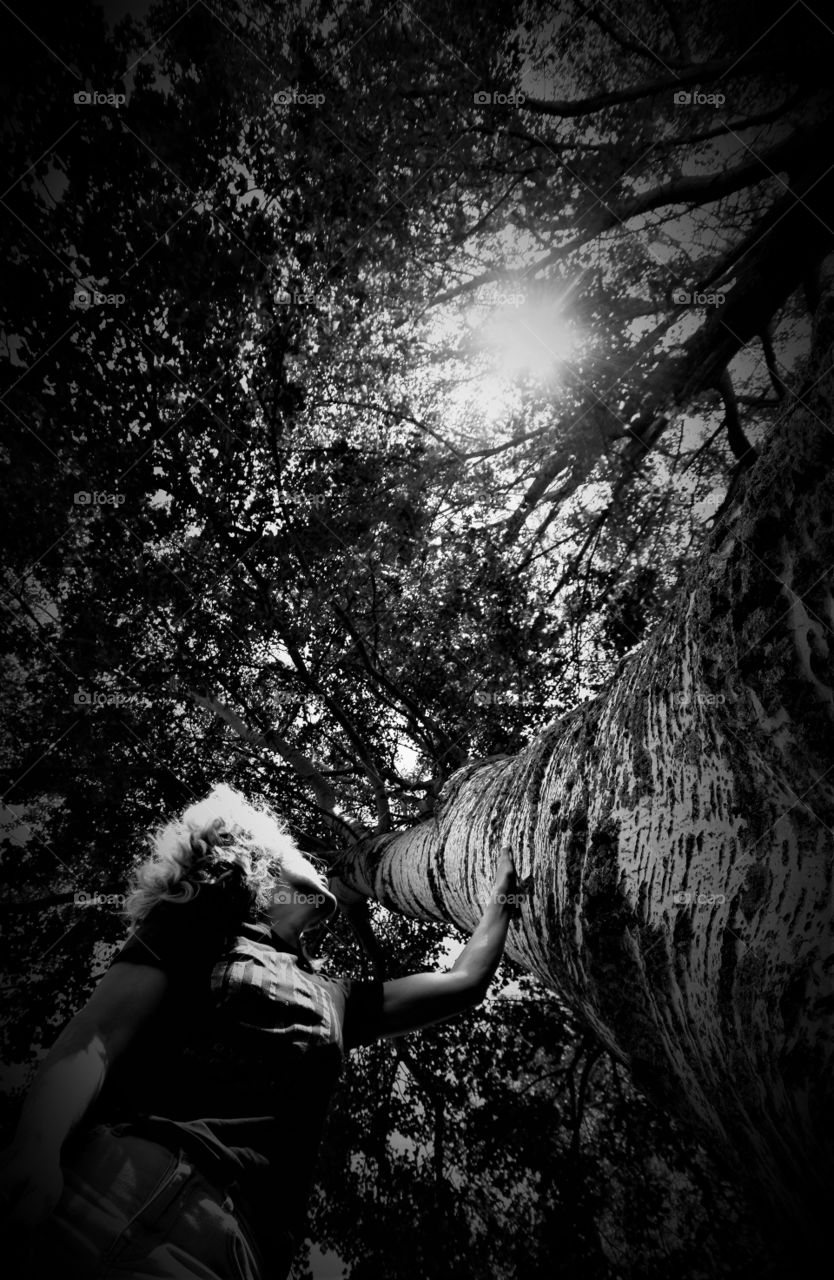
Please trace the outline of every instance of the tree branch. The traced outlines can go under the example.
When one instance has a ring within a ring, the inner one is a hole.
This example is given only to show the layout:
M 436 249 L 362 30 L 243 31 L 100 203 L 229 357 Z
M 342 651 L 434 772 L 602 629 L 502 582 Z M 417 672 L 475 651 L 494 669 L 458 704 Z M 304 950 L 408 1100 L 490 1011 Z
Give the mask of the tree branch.
M 340 816 L 336 811 L 339 807 L 335 791 L 312 760 L 297 750 L 273 728 L 263 733 L 252 730 L 237 712 L 217 698 L 190 690 L 189 695 L 194 704 L 210 711 L 230 727 L 240 739 L 260 750 L 266 749 L 274 751 L 281 755 L 299 776 L 311 784 L 319 808 L 330 825 L 337 829 L 347 826 L 351 832 L 358 835 L 365 834 L 366 828 L 361 824 Z
M 727 432 L 727 439 L 734 456 L 740 464 L 746 467 L 752 466 L 757 456 L 757 452 L 746 438 L 742 427 L 738 410 L 738 404 L 729 371 L 725 369 L 720 378 L 718 384 L 725 410 L 724 424 Z
M 521 109 L 544 115 L 562 118 L 572 118 L 596 113 L 605 109 L 671 92 L 691 84 L 705 84 L 730 76 L 749 75 L 752 70 L 762 70 L 773 61 L 773 57 L 759 54 L 748 57 L 717 60 L 675 68 L 674 74 L 628 87 L 574 100 L 548 100 L 526 97 Z

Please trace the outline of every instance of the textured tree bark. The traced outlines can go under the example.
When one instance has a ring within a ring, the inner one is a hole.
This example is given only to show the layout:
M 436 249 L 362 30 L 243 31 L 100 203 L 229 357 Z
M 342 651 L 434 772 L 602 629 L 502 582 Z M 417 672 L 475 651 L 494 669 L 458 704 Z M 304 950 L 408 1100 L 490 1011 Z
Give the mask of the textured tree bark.
M 466 765 L 448 780 L 432 818 L 407 831 L 367 839 L 346 855 L 340 875 L 349 887 L 409 916 L 473 928 L 486 901 L 500 843 L 512 843 L 521 877 L 532 875 L 534 890 L 509 934 L 508 954 L 564 996 L 657 1100 L 697 1125 L 705 1139 L 743 1175 L 770 1220 L 774 1240 L 808 1240 L 834 1187 L 834 793 L 834 370 L 834 293 L 817 310 L 811 365 L 733 507 L 713 534 L 668 615 L 650 639 L 623 661 L 609 690 L 551 725 L 517 757 Z

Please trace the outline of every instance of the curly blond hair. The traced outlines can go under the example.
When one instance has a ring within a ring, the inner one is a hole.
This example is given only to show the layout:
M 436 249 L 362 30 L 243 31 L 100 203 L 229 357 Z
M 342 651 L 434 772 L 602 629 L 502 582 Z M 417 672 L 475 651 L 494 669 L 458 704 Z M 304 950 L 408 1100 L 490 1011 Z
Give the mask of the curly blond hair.
M 276 885 L 283 883 L 283 871 L 305 858 L 290 835 L 285 821 L 265 803 L 255 805 L 227 784 L 217 784 L 205 798 L 187 807 L 180 816 L 161 825 L 148 837 L 152 855 L 132 872 L 123 911 L 133 925 L 138 924 L 158 901 L 184 903 L 192 900 L 200 883 L 216 882 L 237 875 L 241 892 L 242 911 L 254 920 L 270 907 Z

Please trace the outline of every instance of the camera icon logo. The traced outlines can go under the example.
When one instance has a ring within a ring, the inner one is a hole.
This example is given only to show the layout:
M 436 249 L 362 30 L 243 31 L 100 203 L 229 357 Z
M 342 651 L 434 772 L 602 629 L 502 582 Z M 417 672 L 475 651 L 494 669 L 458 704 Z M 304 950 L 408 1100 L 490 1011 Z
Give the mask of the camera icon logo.
M 674 95 L 674 103 L 678 105 L 684 105 L 691 104 L 692 100 L 692 93 L 682 90 L 680 91 L 676 91 Z
M 689 905 L 692 900 L 692 894 L 687 891 L 679 891 L 674 896 L 674 901 L 676 905 L 683 906 Z
M 284 89 L 283 91 L 277 91 L 274 95 L 273 101 L 278 105 L 286 105 L 292 103 L 293 99 L 293 93 Z
M 481 105 L 490 104 L 492 99 L 491 93 L 483 91 L 476 91 L 473 95 L 473 100 L 476 105 Z
M 73 94 L 73 100 L 75 104 L 88 105 L 92 103 L 92 93 L 85 91 L 79 91 Z
M 78 491 L 73 495 L 73 500 L 76 505 L 89 505 L 92 500 L 92 493 L 85 491 Z
M 92 705 L 92 695 L 87 691 L 79 688 L 75 694 L 73 699 L 74 705 L 84 706 Z
M 691 303 L 692 299 L 690 292 L 682 289 L 678 289 L 673 292 L 672 299 L 675 304 L 680 305 L 687 305 Z
M 287 890 L 277 890 L 273 895 L 273 904 L 284 905 L 290 904 L 293 900 L 293 895 L 291 891 Z
M 73 300 L 76 307 L 86 309 L 92 304 L 92 297 L 89 291 L 78 287 L 75 291 Z

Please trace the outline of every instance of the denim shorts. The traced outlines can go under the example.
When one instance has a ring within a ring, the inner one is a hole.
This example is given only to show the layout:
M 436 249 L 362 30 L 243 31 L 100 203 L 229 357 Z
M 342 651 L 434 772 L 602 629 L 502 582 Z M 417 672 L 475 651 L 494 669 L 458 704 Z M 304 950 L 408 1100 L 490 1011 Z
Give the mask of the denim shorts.
M 261 1251 L 236 1209 L 233 1195 L 208 1181 L 185 1154 L 126 1131 L 130 1126 L 101 1124 L 67 1143 L 62 1161 L 65 1188 L 57 1207 L 28 1244 L 25 1260 L 35 1276 L 75 1280 L 282 1280 L 267 1272 Z

